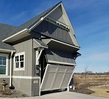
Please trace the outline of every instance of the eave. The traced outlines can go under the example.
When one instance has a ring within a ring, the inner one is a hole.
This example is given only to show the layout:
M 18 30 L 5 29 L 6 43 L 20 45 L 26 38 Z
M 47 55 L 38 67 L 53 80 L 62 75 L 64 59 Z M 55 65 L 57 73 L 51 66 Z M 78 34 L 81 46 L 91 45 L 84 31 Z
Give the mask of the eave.
M 22 30 L 18 32 L 11 36 L 10 36 L 7 38 L 1 41 L 4 42 L 11 43 L 21 39 L 30 35 L 29 30 L 25 28 L 25 29 Z
M 69 44 L 65 43 L 64 42 L 53 39 L 43 39 L 42 41 L 48 45 L 50 47 L 54 49 L 64 50 L 65 51 L 74 52 L 80 49 L 80 47 Z

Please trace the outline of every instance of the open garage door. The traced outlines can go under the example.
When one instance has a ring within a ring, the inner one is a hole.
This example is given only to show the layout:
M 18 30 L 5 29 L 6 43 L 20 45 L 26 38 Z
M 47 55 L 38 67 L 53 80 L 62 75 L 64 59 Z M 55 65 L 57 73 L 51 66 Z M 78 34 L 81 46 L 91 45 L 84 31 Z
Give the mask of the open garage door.
M 68 65 L 64 66 L 66 65 L 62 66 L 64 65 L 59 65 L 47 64 L 45 72 L 43 78 L 41 86 L 41 91 L 45 91 L 59 89 L 67 88 L 67 87 L 69 83 L 69 81 L 71 77 L 73 72 L 74 66 L 66 66 Z

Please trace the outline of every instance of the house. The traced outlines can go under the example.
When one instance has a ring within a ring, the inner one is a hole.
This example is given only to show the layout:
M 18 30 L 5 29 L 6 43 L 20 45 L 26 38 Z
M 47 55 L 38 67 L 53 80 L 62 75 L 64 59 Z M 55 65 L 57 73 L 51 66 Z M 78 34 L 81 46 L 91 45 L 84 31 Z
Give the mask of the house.
M 31 96 L 36 96 L 40 95 L 41 92 L 51 90 L 63 89 L 68 88 L 73 71 L 76 65 L 76 61 L 75 63 L 76 57 L 80 54 L 77 52 L 80 48 L 77 41 L 71 24 L 63 5 L 61 1 L 59 3 L 30 20 L 20 26 L 17 27 L 5 24 L 0 24 L 0 83 L 4 79 L 8 82 L 10 87 L 14 86 L 15 88 L 16 89 L 22 92 Z

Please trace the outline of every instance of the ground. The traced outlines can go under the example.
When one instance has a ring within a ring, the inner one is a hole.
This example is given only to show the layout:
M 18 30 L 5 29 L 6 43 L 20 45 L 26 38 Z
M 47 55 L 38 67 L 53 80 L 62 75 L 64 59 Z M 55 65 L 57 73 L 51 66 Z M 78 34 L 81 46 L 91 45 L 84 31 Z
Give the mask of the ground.
M 107 97 L 109 98 L 109 72 L 108 74 L 104 73 L 97 74 L 97 73 L 86 74 L 84 73 L 76 73 L 78 74 L 74 74 L 74 80 L 75 90 L 73 91 L 85 94 L 88 94 L 96 96 L 104 97 L 108 98 Z
M 22 93 L 16 90 L 14 90 L 6 89 L 5 91 L 1 90 L 0 91 L 0 97 L 7 98 L 5 97 L 12 98 L 17 98 L 24 97 L 28 97 L 28 95 Z
M 107 98 L 109 98 L 109 87 L 104 87 L 106 86 L 101 87 L 97 86 L 98 87 L 90 87 L 89 89 L 96 92 L 93 93 L 89 95 L 104 97 Z

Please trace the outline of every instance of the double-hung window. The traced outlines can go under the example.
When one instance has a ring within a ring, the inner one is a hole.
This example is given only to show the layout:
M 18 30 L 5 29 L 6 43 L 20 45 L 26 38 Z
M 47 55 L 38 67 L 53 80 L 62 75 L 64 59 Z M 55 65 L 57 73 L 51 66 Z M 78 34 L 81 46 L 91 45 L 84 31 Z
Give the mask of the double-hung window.
M 15 70 L 24 70 L 25 68 L 25 52 L 21 52 L 23 53 L 19 53 L 15 54 L 15 62 L 14 60 L 15 66 Z
M 8 63 L 8 56 L 3 54 L 0 54 L 0 75 L 7 75 L 7 71 Z

